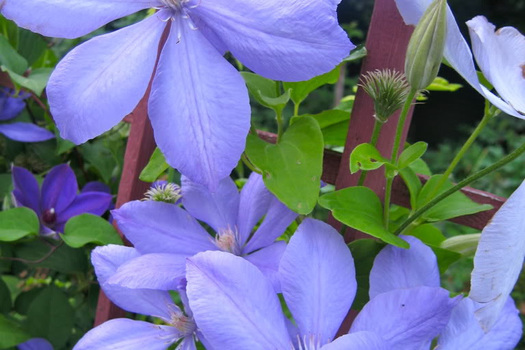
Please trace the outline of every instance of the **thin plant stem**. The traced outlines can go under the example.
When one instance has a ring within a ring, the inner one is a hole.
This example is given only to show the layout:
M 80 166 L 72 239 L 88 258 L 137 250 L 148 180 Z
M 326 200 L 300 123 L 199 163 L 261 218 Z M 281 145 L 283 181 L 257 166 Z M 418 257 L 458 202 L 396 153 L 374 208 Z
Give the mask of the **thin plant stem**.
M 397 164 L 397 158 L 400 145 L 405 122 L 412 104 L 412 101 L 417 93 L 417 90 L 411 89 L 407 96 L 400 115 L 397 126 L 396 131 L 394 142 L 391 155 L 391 164 Z M 392 186 L 394 177 L 387 177 L 386 182 L 384 202 L 384 222 L 385 228 L 388 228 L 389 220 L 389 212 Z
M 470 176 L 436 197 L 415 212 L 401 224 L 394 234 L 398 235 L 414 221 L 420 217 L 421 215 L 441 201 L 457 191 L 486 175 L 502 167 L 517 158 L 525 152 L 525 142 L 524 144 L 503 158 L 499 161 L 488 167 Z
M 284 125 L 282 111 L 276 111 L 276 117 L 278 130 L 277 137 L 277 142 L 278 144 L 284 132 Z
M 373 131 L 371 138 L 370 144 L 374 146 L 376 146 L 379 136 L 383 123 L 377 120 L 375 120 Z M 358 186 L 362 186 L 363 185 L 367 175 L 368 171 L 366 170 L 362 170 L 358 182 Z
M 249 159 L 246 154 L 247 153 L 243 153 L 241 156 L 241 159 L 246 166 L 253 172 L 260 174 L 262 174 L 261 170 L 260 170 L 257 168 L 255 166 Z
M 295 103 L 294 101 L 294 116 L 298 116 L 299 114 L 299 109 L 300 103 Z

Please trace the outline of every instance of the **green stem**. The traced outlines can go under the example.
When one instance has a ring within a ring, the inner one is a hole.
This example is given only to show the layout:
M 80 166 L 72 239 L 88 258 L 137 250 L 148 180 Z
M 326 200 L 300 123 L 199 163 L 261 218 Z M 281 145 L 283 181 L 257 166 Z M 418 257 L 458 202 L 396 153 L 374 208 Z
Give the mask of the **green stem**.
M 398 151 L 399 151 L 404 125 L 414 98 L 418 90 L 412 89 L 408 94 L 400 115 L 397 126 L 396 131 L 394 142 L 391 155 L 391 164 L 397 164 Z M 392 186 L 394 177 L 387 177 L 386 182 L 384 202 L 384 222 L 385 228 L 388 228 L 389 220 L 389 213 L 391 194 Z
M 494 113 L 487 109 L 482 119 L 476 128 L 464 144 L 460 150 L 456 155 L 446 170 L 438 183 L 434 189 L 430 197 L 432 197 L 436 194 L 452 173 L 457 165 L 472 145 L 487 124 L 495 115 Z
M 294 116 L 298 116 L 299 114 L 299 109 L 300 103 L 295 103 L 294 101 Z
M 254 166 L 244 152 L 241 156 L 241 159 L 246 166 L 253 172 L 255 172 L 259 174 L 262 174 L 261 170 L 260 170 Z
M 525 152 L 525 142 L 524 144 L 508 155 L 492 165 L 468 177 L 448 190 L 442 193 L 425 205 L 419 209 L 402 224 L 395 232 L 396 235 L 402 233 L 404 229 L 425 212 L 447 197 L 464 187 L 486 175 L 502 167 L 515 159 Z
M 374 127 L 370 143 L 374 146 L 376 146 L 379 136 L 383 123 L 376 120 L 374 124 Z M 363 185 L 367 175 L 368 171 L 366 170 L 362 170 L 358 182 L 358 186 L 362 186 Z
M 284 129 L 282 111 L 276 111 L 276 117 L 278 130 L 277 135 L 277 142 L 278 144 L 284 132 Z

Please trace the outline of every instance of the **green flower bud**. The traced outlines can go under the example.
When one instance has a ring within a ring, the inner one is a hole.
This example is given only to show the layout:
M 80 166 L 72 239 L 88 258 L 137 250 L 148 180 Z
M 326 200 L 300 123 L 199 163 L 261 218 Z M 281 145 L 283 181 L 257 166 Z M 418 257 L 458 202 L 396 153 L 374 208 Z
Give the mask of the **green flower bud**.
M 446 0 L 434 0 L 429 6 L 415 28 L 408 45 L 405 63 L 405 74 L 412 89 L 419 90 L 423 89 L 430 85 L 437 75 L 443 56 L 445 44 L 447 28 L 447 4 Z
M 458 253 L 465 257 L 472 257 L 476 251 L 479 241 L 481 234 L 467 234 L 463 235 L 460 235 L 449 238 L 442 242 L 441 242 L 440 246 L 441 248 L 457 252 Z

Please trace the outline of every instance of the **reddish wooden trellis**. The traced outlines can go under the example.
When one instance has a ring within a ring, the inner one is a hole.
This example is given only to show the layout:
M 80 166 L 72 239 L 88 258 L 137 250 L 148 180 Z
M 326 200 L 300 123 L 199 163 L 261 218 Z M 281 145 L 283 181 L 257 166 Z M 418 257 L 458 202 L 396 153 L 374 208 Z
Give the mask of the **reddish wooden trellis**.
M 405 25 L 397 10 L 394 0 L 376 0 L 366 43 L 368 54 L 363 63 L 361 71 L 363 73 L 377 69 L 390 68 L 403 71 L 405 53 L 412 28 Z M 124 166 L 117 199 L 117 208 L 129 201 L 142 198 L 149 185 L 139 180 L 138 176 L 148 161 L 155 147 L 152 128 L 147 117 L 147 105 L 148 91 L 133 112 L 126 119 L 131 122 L 131 129 L 125 155 Z M 350 122 L 344 154 L 325 150 L 323 172 L 323 180 L 328 183 L 335 184 L 337 189 L 356 185 L 359 174 L 351 175 L 348 170 L 348 161 L 351 150 L 360 143 L 369 142 L 372 133 L 374 120 L 372 116 L 374 112 L 372 102 L 362 89 L 358 89 Z M 467 187 L 461 191 L 478 203 L 491 204 L 495 208 L 489 211 L 457 218 L 452 221 L 478 229 L 482 229 L 506 199 Z M 110 319 L 123 316 L 124 312 L 109 301 L 101 290 L 96 313 L 95 326 Z M 378 144 L 378 148 L 384 156 L 389 156 L 392 148 L 398 116 L 394 115 L 382 129 Z M 398 177 L 394 183 L 392 197 L 393 203 L 409 207 L 409 194 L 404 184 Z M 366 180 L 365 185 L 371 188 L 382 198 L 384 190 L 384 180 L 381 171 L 370 173 Z M 346 230 L 345 239 L 351 241 L 364 235 L 354 230 Z M 271 142 L 275 142 L 275 135 L 260 131 L 260 137 Z M 404 131 L 402 143 L 404 142 L 410 123 L 412 112 L 410 112 Z M 340 223 L 330 218 L 330 224 L 337 228 L 341 227 Z M 348 321 L 340 330 L 348 329 Z M 353 317 L 350 313 L 348 320 Z

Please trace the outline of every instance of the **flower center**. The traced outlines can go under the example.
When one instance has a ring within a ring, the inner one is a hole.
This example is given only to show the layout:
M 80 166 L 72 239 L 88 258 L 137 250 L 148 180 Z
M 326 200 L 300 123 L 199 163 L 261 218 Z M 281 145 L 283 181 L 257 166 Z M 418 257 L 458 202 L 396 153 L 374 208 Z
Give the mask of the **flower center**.
M 188 2 L 190 0 L 161 0 L 161 2 L 164 6 L 169 8 L 175 11 L 179 11 L 182 10 L 184 4 Z
M 215 237 L 215 243 L 217 247 L 223 251 L 233 253 L 231 254 L 240 255 L 241 251 L 238 240 L 238 234 L 236 230 L 232 230 L 231 227 L 223 230 L 219 230 Z
M 172 312 L 171 317 L 170 324 L 178 330 L 180 331 L 183 336 L 187 336 L 191 334 L 196 330 L 196 326 L 192 318 L 189 317 L 179 312 Z
M 53 225 L 56 221 L 57 218 L 56 213 L 54 208 L 50 208 L 50 209 L 45 210 L 42 215 L 42 219 L 46 226 L 51 225 Z

